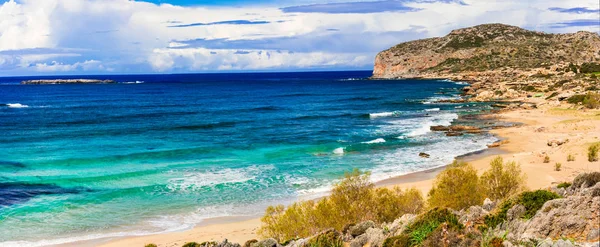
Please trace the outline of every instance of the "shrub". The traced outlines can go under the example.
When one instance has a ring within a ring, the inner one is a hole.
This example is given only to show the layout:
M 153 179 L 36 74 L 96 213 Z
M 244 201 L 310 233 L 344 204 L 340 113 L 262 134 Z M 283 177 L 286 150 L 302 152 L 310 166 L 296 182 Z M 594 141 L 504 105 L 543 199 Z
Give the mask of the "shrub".
M 588 149 L 588 161 L 590 162 L 594 162 L 598 161 L 598 152 L 600 147 L 600 143 L 596 143 L 591 145 L 590 146 Z
M 575 156 L 571 154 L 570 153 L 567 157 L 567 162 L 570 162 L 575 161 Z
M 550 163 L 550 158 L 547 154 L 544 158 L 543 163 Z
M 569 188 L 572 184 L 568 182 L 563 182 L 559 184 L 558 183 L 557 188 L 561 189 L 559 188 L 565 188 L 563 189 Z
M 199 244 L 195 242 L 190 242 L 185 244 L 181 247 L 200 247 L 200 244 Z
M 479 185 L 479 179 L 477 175 L 477 171 L 469 164 L 455 161 L 445 170 L 436 176 L 433 187 L 428 194 L 428 206 L 431 208 L 437 207 L 444 208 L 448 207 L 458 210 L 471 206 L 481 204 L 484 199 L 483 193 Z
M 382 246 L 383 247 L 406 247 L 411 246 L 410 243 L 410 238 L 408 235 L 402 234 L 401 235 L 390 237 L 385 240 Z
M 157 247 L 157 245 L 155 244 L 146 244 L 145 247 Z
M 561 171 L 562 164 L 560 163 L 555 163 L 555 171 Z
M 544 190 L 538 190 L 531 192 L 524 192 L 513 198 L 505 200 L 500 206 L 497 210 L 495 214 L 489 214 L 484 217 L 484 221 L 487 227 L 495 227 L 503 222 L 507 220 L 507 213 L 509 209 L 516 205 L 520 205 L 525 206 L 526 210 L 522 217 L 523 218 L 528 219 L 534 216 L 535 214 L 543 205 L 547 201 L 559 198 L 559 196 L 552 192 Z
M 456 215 L 446 208 L 442 209 L 438 208 L 435 208 L 418 217 L 413 223 L 409 225 L 404 234 L 409 235 L 409 241 L 411 246 L 416 246 L 420 244 L 435 230 L 442 224 L 447 224 L 450 229 L 458 230 L 463 228 L 464 226 L 460 224 Z
M 345 225 L 370 220 L 378 223 L 391 222 L 403 214 L 417 214 L 422 210 L 424 203 L 421 193 L 415 189 L 404 190 L 397 188 L 392 190 L 385 188 L 376 188 L 369 180 L 369 174 L 355 170 L 351 173 L 347 173 L 342 181 L 335 185 L 330 196 L 317 201 L 307 201 L 294 203 L 286 208 L 282 205 L 268 207 L 262 219 L 262 225 L 258 232 L 261 236 L 274 238 L 280 242 L 294 238 L 311 236 L 329 228 L 342 230 Z
M 506 198 L 523 190 L 525 182 L 525 177 L 521 172 L 520 166 L 515 162 L 504 163 L 502 157 L 496 157 L 490 164 L 491 168 L 487 171 L 483 173 L 480 179 L 480 182 L 486 196 L 493 200 L 501 200 Z
M 339 232 L 333 229 L 330 229 L 325 231 L 307 241 L 306 246 L 311 247 L 343 247 L 344 243 Z
M 586 108 L 595 109 L 600 107 L 600 94 L 592 92 L 588 92 L 587 94 L 583 95 L 576 95 L 572 96 L 567 99 L 567 102 L 573 104 L 578 104 L 580 103 L 586 107 Z
M 243 246 L 244 247 L 249 247 L 253 244 L 258 243 L 258 240 L 254 239 L 252 239 L 247 241 L 246 241 Z
M 600 172 L 593 172 L 589 173 L 586 173 L 580 174 L 575 178 L 573 182 L 573 186 L 576 188 L 580 188 L 580 187 L 585 184 L 587 188 L 588 187 L 592 186 L 599 182 L 600 182 Z

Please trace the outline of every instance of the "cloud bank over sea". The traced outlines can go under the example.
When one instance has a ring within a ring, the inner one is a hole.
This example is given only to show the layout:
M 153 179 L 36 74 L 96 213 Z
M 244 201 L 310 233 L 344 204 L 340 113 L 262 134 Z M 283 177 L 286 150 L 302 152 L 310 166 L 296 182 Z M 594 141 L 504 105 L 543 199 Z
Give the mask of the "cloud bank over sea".
M 445 35 L 452 29 L 486 23 L 504 23 L 539 31 L 562 33 L 583 30 L 598 32 L 599 20 L 598 2 L 593 0 L 483 1 L 468 0 L 330 1 L 196 1 L 174 0 L 170 1 L 90 0 L 0 0 L 0 72 L 4 75 L 59 74 L 170 73 L 233 71 L 273 71 L 360 69 L 371 69 L 377 52 L 404 41 Z

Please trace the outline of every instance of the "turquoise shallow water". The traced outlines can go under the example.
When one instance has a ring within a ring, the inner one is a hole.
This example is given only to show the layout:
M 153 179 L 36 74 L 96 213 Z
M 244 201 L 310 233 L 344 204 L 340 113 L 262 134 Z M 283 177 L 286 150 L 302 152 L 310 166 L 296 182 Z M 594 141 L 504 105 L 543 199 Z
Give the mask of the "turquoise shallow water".
M 223 216 L 257 216 L 267 206 L 321 195 L 345 172 L 357 168 L 372 171 L 374 181 L 445 165 L 456 156 L 481 150 L 497 139 L 488 135 L 470 135 L 450 137 L 428 131 L 431 125 L 448 125 L 462 114 L 472 114 L 488 107 L 483 104 L 443 104 L 436 100 L 456 97 L 464 85 L 442 80 L 364 80 L 371 72 L 352 72 L 123 76 L 103 76 L 121 82 L 113 85 L 16 85 L 22 78 L 0 78 L 0 164 L 0 246 L 34 246 L 113 236 L 138 235 L 190 228 L 204 219 Z M 431 154 L 430 160 L 418 157 L 420 151 Z

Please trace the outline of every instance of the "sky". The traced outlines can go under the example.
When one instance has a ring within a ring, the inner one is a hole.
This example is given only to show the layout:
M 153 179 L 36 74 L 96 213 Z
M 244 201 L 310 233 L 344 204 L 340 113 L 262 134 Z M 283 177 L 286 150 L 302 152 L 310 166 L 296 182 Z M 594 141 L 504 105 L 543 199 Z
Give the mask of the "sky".
M 248 71 L 371 70 L 377 53 L 401 42 L 445 35 L 454 29 L 488 23 L 501 23 L 518 26 L 532 30 L 554 33 L 585 31 L 600 32 L 600 8 L 598 0 L 326 0 L 223 0 L 219 1 L 201 0 L 148 0 L 144 1 L 122 0 L 0 0 L 0 76 L 33 75 L 173 73 L 192 73 Z

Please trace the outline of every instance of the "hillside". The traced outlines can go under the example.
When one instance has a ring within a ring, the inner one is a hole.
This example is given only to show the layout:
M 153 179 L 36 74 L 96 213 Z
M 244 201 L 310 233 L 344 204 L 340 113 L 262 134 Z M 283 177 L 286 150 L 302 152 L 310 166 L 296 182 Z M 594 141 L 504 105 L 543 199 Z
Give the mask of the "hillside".
M 526 30 L 518 27 L 500 24 L 485 24 L 467 28 L 455 30 L 443 37 L 418 40 L 399 44 L 389 49 L 379 53 L 376 57 L 373 78 L 403 78 L 444 76 L 449 74 L 465 72 L 478 72 L 503 69 L 512 69 L 525 70 L 555 66 L 568 67 L 569 63 L 577 64 L 600 62 L 600 36 L 594 33 L 581 31 L 576 33 L 566 34 L 550 34 Z

